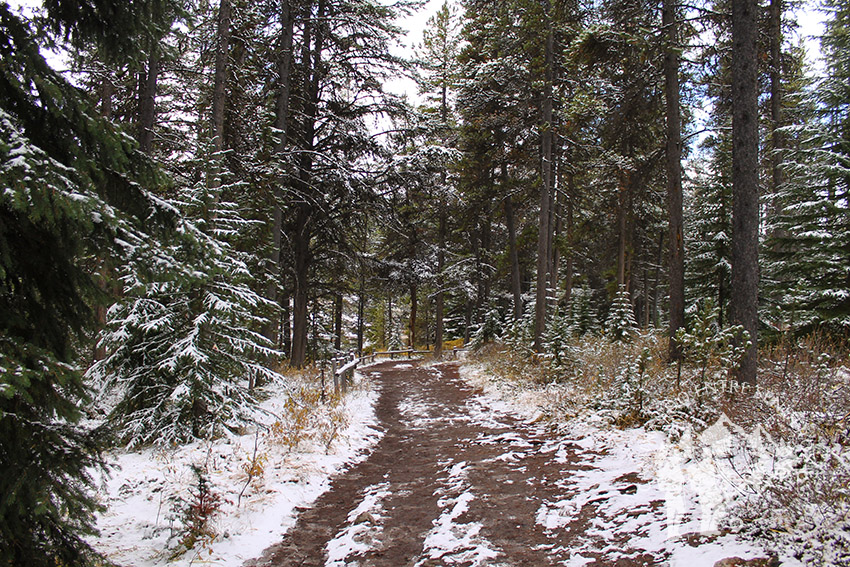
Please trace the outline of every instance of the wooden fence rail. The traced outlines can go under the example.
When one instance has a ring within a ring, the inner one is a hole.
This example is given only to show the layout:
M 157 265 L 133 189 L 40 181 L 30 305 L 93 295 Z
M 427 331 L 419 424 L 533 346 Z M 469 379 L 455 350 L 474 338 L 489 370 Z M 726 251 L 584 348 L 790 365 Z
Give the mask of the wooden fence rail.
M 330 360 L 335 394 L 345 393 L 349 387 L 353 385 L 353 377 L 355 369 L 362 363 L 367 362 L 370 364 L 374 363 L 379 357 L 388 357 L 392 360 L 397 356 L 402 356 L 406 358 L 411 358 L 415 355 L 425 356 L 433 352 L 426 350 L 404 349 L 400 350 L 380 351 L 358 357 L 352 353 L 346 356 L 337 357 Z M 456 358 L 458 352 L 462 352 L 466 350 L 467 349 L 452 349 L 452 358 Z

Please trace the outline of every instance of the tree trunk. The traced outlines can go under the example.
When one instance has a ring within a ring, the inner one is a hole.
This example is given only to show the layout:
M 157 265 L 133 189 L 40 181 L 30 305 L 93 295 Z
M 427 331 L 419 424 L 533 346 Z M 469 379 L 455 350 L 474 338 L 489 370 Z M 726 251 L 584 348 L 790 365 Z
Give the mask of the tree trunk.
M 137 123 L 137 139 L 139 143 L 139 148 L 143 153 L 150 154 L 153 146 L 153 137 L 156 118 L 156 98 L 158 77 L 160 65 L 160 56 L 158 47 L 155 41 L 150 40 L 150 50 L 146 72 L 141 74 L 140 78 Z
M 343 308 L 344 305 L 342 293 L 335 296 L 334 307 L 334 348 L 337 352 L 341 352 L 342 340 L 342 330 Z
M 654 326 L 658 328 L 660 323 L 659 318 L 659 310 L 658 306 L 659 302 L 659 292 L 661 276 L 661 268 L 663 261 L 664 242 L 667 235 L 662 231 L 659 237 L 656 260 L 653 288 L 653 295 L 652 318 Z
M 294 289 L 292 321 L 292 349 L 290 363 L 295 368 L 302 368 L 306 362 L 308 334 L 308 296 L 310 253 L 309 235 L 307 226 L 309 212 L 303 206 L 297 213 L 296 228 L 293 245 L 294 259 Z
M 385 334 L 384 345 L 387 350 L 391 350 L 391 347 L 393 343 L 393 297 L 390 293 L 388 300 L 388 304 L 387 321 L 385 327 Z
M 470 306 L 471 313 L 469 326 L 480 324 L 480 318 L 483 295 L 483 264 L 482 253 L 483 227 L 481 224 L 477 224 L 472 234 L 471 242 L 473 255 L 475 259 L 475 273 L 474 277 L 475 291 L 475 297 L 474 302 L 470 301 Z
M 737 379 L 742 383 L 755 384 L 757 375 L 758 331 L 758 225 L 759 221 L 758 156 L 758 98 L 757 39 L 758 3 L 753 0 L 736 0 L 732 5 L 732 169 L 733 203 L 731 263 L 732 267 L 730 313 L 730 320 L 733 325 L 741 325 L 750 334 L 750 344 L 736 373 Z
M 626 274 L 627 222 L 626 218 L 628 183 L 628 174 L 621 172 L 620 179 L 620 185 L 618 193 L 618 208 L 617 215 L 618 237 L 617 274 L 617 281 L 618 289 L 626 284 Z
M 486 316 L 490 306 L 491 278 L 491 256 L 490 252 L 491 244 L 491 219 L 488 212 L 482 220 L 481 231 L 481 245 L 480 249 L 481 265 L 482 270 L 481 273 L 482 278 L 480 291 L 478 315 L 478 323 L 483 324 L 486 320 Z M 489 203 L 486 208 L 489 210 Z
M 114 109 L 114 100 L 115 86 L 111 78 L 111 74 L 108 70 L 103 78 L 102 77 L 100 88 L 100 115 L 108 120 L 112 120 Z
M 549 279 L 548 273 L 550 252 L 550 207 L 552 188 L 553 93 L 554 71 L 554 36 L 551 19 L 551 8 L 549 0 L 543 0 L 546 19 L 545 62 L 545 81 L 541 117 L 541 178 L 538 245 L 535 312 L 534 342 L 533 347 L 536 352 L 542 352 L 543 347 L 542 343 L 546 325 L 547 313 L 547 290 Z
M 224 131 L 227 81 L 231 26 L 231 0 L 220 0 L 217 28 L 217 38 L 214 79 L 212 102 L 212 126 L 211 130 L 213 148 L 213 152 L 218 154 L 224 150 Z M 222 156 L 215 156 L 214 161 L 220 160 Z
M 561 217 L 561 196 L 558 190 L 561 185 L 561 168 L 559 164 L 559 156 L 553 135 L 552 166 L 552 187 L 549 197 L 549 286 L 546 293 L 549 303 L 549 308 L 554 308 L 557 303 L 557 290 L 560 285 L 561 251 L 555 244 L 563 229 L 563 221 Z M 548 295 L 551 290 L 552 295 Z
M 282 306 L 282 313 L 281 332 L 282 336 L 279 340 L 284 354 L 291 357 L 292 347 L 291 303 L 290 296 L 288 294 L 283 297 L 281 302 Z
M 437 282 L 438 288 L 435 299 L 435 336 L 434 357 L 439 360 L 442 356 L 444 325 L 444 293 L 443 288 L 445 284 L 443 275 L 445 259 L 445 252 L 444 252 L 447 228 L 446 226 L 447 222 L 445 208 L 445 204 L 440 197 L 439 210 L 438 245 L 437 256 Z
M 567 227 L 566 226 L 568 250 L 565 262 L 565 284 L 564 303 L 571 311 L 571 297 L 573 286 L 574 258 L 574 210 L 575 186 L 573 174 L 569 172 L 567 180 L 567 187 L 568 191 L 567 200 L 567 211 L 566 215 Z
M 781 0 L 771 0 L 769 10 L 770 68 L 771 150 L 771 162 L 772 184 L 771 191 L 774 201 L 770 209 L 770 214 L 775 215 L 780 214 L 779 205 L 776 200 L 778 191 L 783 182 L 784 178 L 781 166 L 782 158 L 780 151 L 784 146 L 784 138 L 780 129 L 783 125 L 783 119 L 782 106 L 783 102 L 782 71 L 782 45 L 783 37 L 781 25 L 783 8 Z M 773 236 L 782 236 L 778 234 Z
M 277 158 L 282 161 L 287 142 L 287 131 L 289 116 L 289 103 L 291 87 L 291 66 L 294 20 L 289 1 L 284 1 L 282 5 L 281 21 L 282 27 L 280 54 L 278 65 L 278 95 L 276 109 L 275 127 L 277 131 L 278 138 L 275 149 Z M 278 291 L 283 270 L 281 249 L 282 243 L 283 217 L 282 205 L 284 197 L 283 192 L 284 177 L 281 171 L 276 181 L 273 191 L 274 202 L 272 206 L 272 243 L 269 260 L 269 272 L 266 287 L 266 298 L 276 303 L 278 302 Z M 274 341 L 274 325 L 270 324 L 264 334 L 268 339 Z
M 667 196 L 669 231 L 669 324 L 668 333 L 670 341 L 668 355 L 669 360 L 676 361 L 682 357 L 681 347 L 675 339 L 677 331 L 684 326 L 685 309 L 684 288 L 683 196 L 682 191 L 681 142 L 681 127 L 678 44 L 678 27 L 675 0 L 664 0 L 663 9 L 663 25 L 666 29 L 667 43 L 664 59 L 666 112 L 666 154 Z
M 311 187 L 313 163 L 312 153 L 314 146 L 319 90 L 322 73 L 321 60 L 325 36 L 323 24 L 325 1 L 319 0 L 316 17 L 316 25 L 305 25 L 305 46 L 308 50 L 312 41 L 312 51 L 307 51 L 308 55 L 304 61 L 309 80 L 305 81 L 305 103 L 303 115 L 303 141 L 304 150 L 299 161 L 299 189 L 305 197 L 315 190 Z M 301 368 L 306 363 L 308 302 L 307 288 L 310 264 L 312 260 L 310 244 L 312 226 L 313 206 L 310 199 L 307 198 L 299 204 L 293 242 L 296 281 L 293 314 L 293 342 L 291 366 Z
M 511 195 L 505 197 L 504 203 L 507 231 L 508 231 L 509 251 L 511 267 L 511 288 L 513 299 L 513 313 L 514 319 L 518 321 L 522 316 L 523 308 L 521 290 L 521 280 L 518 256 L 516 230 L 512 200 Z
M 365 278 L 362 272 L 362 264 L 361 266 L 360 287 L 358 297 L 357 333 L 357 350 L 358 356 L 362 356 L 363 352 L 364 334 L 364 328 L 365 296 Z
M 411 304 L 408 328 L 408 344 L 409 348 L 414 349 L 416 348 L 416 326 L 418 303 L 418 292 L 416 284 L 412 283 L 410 290 L 410 304 Z

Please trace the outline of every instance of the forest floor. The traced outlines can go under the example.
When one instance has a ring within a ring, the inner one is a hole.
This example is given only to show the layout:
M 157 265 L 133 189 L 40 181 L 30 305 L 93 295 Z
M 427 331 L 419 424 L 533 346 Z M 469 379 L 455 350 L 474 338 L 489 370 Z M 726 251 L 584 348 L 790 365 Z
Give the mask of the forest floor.
M 386 566 L 390 567 L 598 565 L 615 566 L 662 565 L 711 565 L 731 556 L 750 560 L 769 556 L 763 548 L 730 535 L 705 531 L 705 515 L 687 494 L 658 480 L 659 458 L 665 443 L 662 434 L 637 429 L 620 430 L 577 423 L 570 434 L 556 433 L 542 420 L 518 413 L 510 404 L 483 393 L 462 378 L 457 362 L 429 365 L 407 362 L 386 362 L 362 370 L 380 392 L 374 411 L 383 434 L 367 458 L 332 479 L 330 489 L 302 512 L 282 540 L 245 565 L 255 567 L 328 566 Z M 783 558 L 782 565 L 799 564 Z

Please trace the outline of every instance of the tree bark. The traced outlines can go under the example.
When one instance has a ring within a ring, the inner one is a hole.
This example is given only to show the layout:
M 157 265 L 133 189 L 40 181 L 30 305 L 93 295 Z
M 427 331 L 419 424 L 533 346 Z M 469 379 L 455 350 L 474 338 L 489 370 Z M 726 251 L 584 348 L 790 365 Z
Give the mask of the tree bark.
M 489 213 L 486 213 L 481 220 L 482 223 L 480 228 L 481 238 L 480 254 L 481 262 L 481 283 L 479 295 L 477 314 L 477 324 L 483 324 L 486 320 L 486 316 L 489 309 L 490 299 L 492 273 L 491 266 L 491 219 Z M 488 211 L 490 206 L 488 202 L 486 206 Z
M 157 84 L 160 67 L 160 54 L 156 43 L 153 38 L 150 42 L 150 50 L 146 72 L 141 74 L 140 78 L 137 123 L 137 139 L 139 143 L 139 150 L 149 155 L 153 149 L 154 129 L 156 118 L 156 104 Z
M 533 348 L 537 352 L 542 352 L 543 347 L 542 343 L 546 325 L 547 313 L 547 290 L 549 279 L 548 273 L 550 252 L 550 206 L 552 190 L 552 159 L 553 113 L 554 53 L 554 35 L 551 19 L 551 8 L 549 0 L 543 0 L 546 20 L 545 58 L 545 81 L 541 117 L 541 177 L 538 246 L 535 311 L 535 320 Z
M 278 94 L 276 108 L 275 128 L 278 136 L 275 151 L 277 158 L 282 161 L 287 142 L 287 135 L 289 115 L 289 103 L 291 88 L 291 71 L 294 19 L 289 0 L 282 2 L 281 22 L 282 26 L 281 36 L 280 57 L 278 64 Z M 284 175 L 280 172 L 273 188 L 272 221 L 272 243 L 269 260 L 269 272 L 266 287 L 266 298 L 276 303 L 279 303 L 279 293 L 280 279 L 283 272 L 281 249 L 282 244 L 283 216 L 282 205 L 284 197 L 283 193 Z M 273 330 L 275 326 L 270 324 L 264 335 L 270 340 L 275 341 Z
M 523 308 L 521 290 L 521 280 L 519 264 L 515 223 L 512 199 L 510 195 L 506 195 L 504 205 L 509 245 L 509 252 L 511 267 L 511 288 L 513 299 L 513 310 L 514 320 L 519 320 L 522 316 Z
M 661 268 L 663 261 L 663 256 L 665 237 L 669 235 L 669 231 L 666 235 L 663 230 L 659 237 L 656 258 L 655 272 L 654 276 L 653 289 L 652 320 L 655 327 L 659 328 L 659 291 L 661 276 Z
M 337 352 L 341 351 L 342 339 L 342 329 L 343 307 L 343 297 L 341 293 L 335 295 L 334 308 L 334 347 Z
M 312 41 L 312 49 L 304 62 L 308 78 L 305 82 L 305 100 L 303 130 L 303 150 L 299 163 L 299 189 L 305 197 L 297 207 L 295 231 L 294 230 L 295 290 L 293 313 L 293 341 L 291 365 L 299 369 L 306 363 L 308 302 L 309 268 L 313 258 L 310 243 L 312 228 L 313 205 L 309 196 L 314 190 L 311 186 L 313 163 L 312 153 L 314 146 L 319 90 L 322 73 L 321 60 L 325 36 L 323 23 L 325 7 L 325 0 L 319 0 L 314 25 L 307 25 L 305 43 L 308 47 Z
M 115 86 L 111 78 L 109 71 L 106 71 L 104 76 L 101 81 L 100 90 L 100 115 L 108 120 L 112 119 L 114 111 L 114 100 Z
M 282 309 L 282 313 L 281 332 L 282 336 L 279 339 L 284 355 L 291 356 L 292 348 L 291 302 L 289 294 L 283 296 L 281 301 Z
M 444 293 L 443 289 L 445 284 L 443 275 L 445 260 L 445 252 L 444 252 L 446 241 L 447 223 L 444 200 L 440 197 L 439 207 L 437 265 L 437 284 L 438 288 L 435 299 L 435 336 L 434 357 L 439 360 L 442 356 L 444 325 Z
M 741 383 L 755 384 L 757 375 L 758 331 L 758 234 L 759 212 L 758 163 L 758 114 L 757 25 L 758 3 L 753 0 L 736 0 L 732 5 L 732 172 L 733 200 L 731 261 L 732 265 L 730 315 L 731 324 L 743 326 L 750 336 L 750 343 L 735 376 Z
M 365 277 L 362 271 L 363 269 L 361 264 L 360 287 L 359 285 L 358 304 L 357 327 L 357 350 L 358 356 L 362 356 L 363 352 L 364 334 L 364 316 L 366 299 L 365 298 Z
M 311 259 L 311 255 L 308 230 L 309 212 L 306 207 L 299 207 L 297 214 L 293 245 L 294 267 L 294 286 L 292 320 L 292 347 L 290 365 L 296 368 L 302 368 L 306 361 L 308 333 L 308 303 L 309 267 Z
M 617 213 L 618 237 L 617 276 L 617 281 L 618 289 L 626 284 L 626 265 L 627 261 L 626 257 L 627 239 L 627 221 L 626 217 L 628 186 L 629 182 L 627 173 L 621 173 L 620 178 L 620 186 L 618 192 L 618 209 Z
M 231 0 L 220 0 L 217 27 L 217 40 L 213 90 L 212 105 L 212 141 L 214 153 L 218 154 L 224 150 L 224 133 L 226 94 L 231 27 Z M 221 160 L 221 156 L 215 156 L 215 161 Z
M 416 325 L 418 305 L 418 292 L 416 283 L 412 283 L 410 287 L 410 314 L 408 328 L 408 344 L 409 348 L 414 349 L 416 348 Z
M 571 310 L 571 298 L 573 286 L 574 258 L 574 210 L 575 188 L 574 177 L 572 173 L 569 173 L 567 179 L 567 188 L 568 192 L 567 199 L 566 226 L 568 248 L 565 263 L 565 291 L 563 300 L 565 305 Z
M 782 45 L 783 37 L 781 24 L 783 11 L 782 0 L 771 0 L 769 8 L 770 67 L 771 151 L 771 163 L 772 183 L 771 192 L 776 200 L 776 195 L 784 180 L 781 164 L 782 158 L 780 151 L 784 146 L 784 139 L 781 129 L 783 125 L 783 114 L 782 110 L 783 100 L 782 73 Z M 778 208 L 778 203 L 774 202 L 770 210 L 771 214 L 776 215 L 781 212 Z
M 666 162 L 669 235 L 669 325 L 668 329 L 669 343 L 668 357 L 670 361 L 677 361 L 682 357 L 681 347 L 675 339 L 677 331 L 684 326 L 685 309 L 684 288 L 683 196 L 682 191 L 681 144 L 681 124 L 678 43 L 678 27 L 675 0 L 664 0 L 662 21 L 667 37 L 667 44 L 664 59 L 666 118 Z

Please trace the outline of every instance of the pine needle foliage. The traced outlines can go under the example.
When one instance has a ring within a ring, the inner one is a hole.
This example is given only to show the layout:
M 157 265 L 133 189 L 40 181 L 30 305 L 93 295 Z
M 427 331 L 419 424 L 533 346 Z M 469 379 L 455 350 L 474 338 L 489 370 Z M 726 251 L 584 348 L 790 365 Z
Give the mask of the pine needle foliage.
M 162 237 L 174 226 L 177 211 L 146 190 L 162 185 L 156 168 L 135 150 L 133 141 L 97 116 L 85 96 L 49 67 L 41 55 L 31 25 L 13 14 L 6 3 L 0 3 L 0 244 L 0 471 L 0 565 L 63 566 L 89 565 L 96 556 L 83 537 L 94 532 L 93 513 L 97 506 L 90 492 L 92 470 L 100 464 L 101 432 L 82 427 L 79 420 L 89 395 L 76 362 L 75 345 L 81 341 L 93 321 L 92 309 L 104 296 L 92 266 L 105 261 L 122 262 L 127 252 L 153 236 Z
M 118 402 L 111 408 L 110 419 L 121 442 L 131 447 L 150 444 L 169 445 L 210 438 L 246 424 L 256 405 L 250 386 L 279 377 L 268 365 L 281 356 L 258 330 L 267 320 L 259 314 L 272 312 L 274 306 L 251 289 L 252 277 L 243 256 L 228 243 L 252 224 L 243 220 L 238 204 L 219 199 L 223 193 L 238 192 L 239 187 L 223 185 L 213 189 L 197 185 L 181 191 L 177 204 L 186 216 L 197 220 L 185 223 L 185 230 L 194 236 L 199 245 L 196 249 L 183 247 L 172 252 L 181 264 L 162 266 L 150 282 L 134 279 L 132 270 L 124 276 L 125 298 L 110 309 L 107 328 L 101 343 L 109 354 L 89 370 L 89 377 L 118 395 Z
M 621 285 L 612 303 L 606 323 L 606 334 L 609 339 L 616 342 L 628 342 L 632 340 L 638 331 L 638 327 L 631 302 L 629 293 L 626 289 L 624 285 Z

